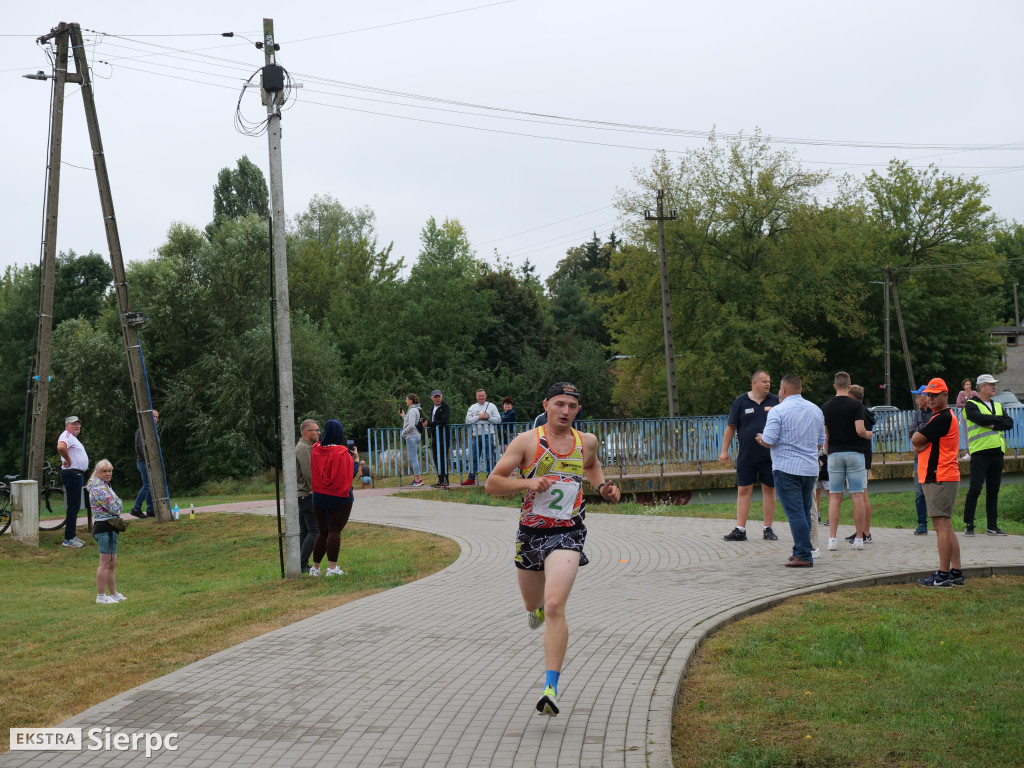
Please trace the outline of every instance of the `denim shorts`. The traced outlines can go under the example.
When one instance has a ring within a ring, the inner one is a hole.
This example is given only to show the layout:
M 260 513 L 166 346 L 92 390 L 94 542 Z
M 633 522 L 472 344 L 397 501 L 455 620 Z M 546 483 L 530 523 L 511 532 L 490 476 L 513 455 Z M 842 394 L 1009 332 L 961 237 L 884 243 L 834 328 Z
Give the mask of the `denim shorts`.
M 98 545 L 100 553 L 109 555 L 117 553 L 118 537 L 118 532 L 114 531 L 107 531 L 93 535 Z
M 827 462 L 830 493 L 843 493 L 847 482 L 850 494 L 865 492 L 867 480 L 867 473 L 864 453 L 847 451 L 829 454 Z

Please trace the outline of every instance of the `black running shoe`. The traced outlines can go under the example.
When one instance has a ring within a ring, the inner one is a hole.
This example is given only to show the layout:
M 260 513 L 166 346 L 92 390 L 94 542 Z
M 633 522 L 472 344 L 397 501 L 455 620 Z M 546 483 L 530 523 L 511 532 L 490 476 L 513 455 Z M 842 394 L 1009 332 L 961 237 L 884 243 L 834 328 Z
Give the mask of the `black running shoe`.
M 922 579 L 918 579 L 918 584 L 922 586 L 931 587 L 949 588 L 953 586 L 950 574 L 941 574 L 938 570 L 930 576 Z
M 778 536 L 774 532 L 770 526 L 764 528 L 763 535 L 763 539 L 773 541 L 778 540 Z
M 747 539 L 746 532 L 735 527 L 731 533 L 723 537 L 725 541 L 746 541 Z

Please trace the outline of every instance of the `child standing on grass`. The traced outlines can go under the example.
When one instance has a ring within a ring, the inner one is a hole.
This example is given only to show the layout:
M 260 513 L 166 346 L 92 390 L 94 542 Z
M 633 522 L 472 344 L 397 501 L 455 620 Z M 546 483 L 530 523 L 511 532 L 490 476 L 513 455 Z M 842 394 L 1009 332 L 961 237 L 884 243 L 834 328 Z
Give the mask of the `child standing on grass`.
M 373 481 L 372 474 L 370 469 L 366 462 L 360 461 L 359 465 L 360 469 L 361 484 L 365 487 L 371 485 Z

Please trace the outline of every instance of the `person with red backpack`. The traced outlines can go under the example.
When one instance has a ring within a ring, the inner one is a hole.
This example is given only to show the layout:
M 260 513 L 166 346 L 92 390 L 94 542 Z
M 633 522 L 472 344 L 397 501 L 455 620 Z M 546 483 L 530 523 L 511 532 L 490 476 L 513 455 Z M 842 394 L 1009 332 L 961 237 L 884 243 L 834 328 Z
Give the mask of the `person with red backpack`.
M 320 576 L 320 564 L 326 553 L 328 564 L 325 576 L 339 576 L 344 574 L 337 564 L 340 547 L 340 535 L 350 516 L 354 498 L 352 491 L 353 478 L 359 473 L 358 451 L 347 448 L 343 428 L 338 420 L 332 419 L 327 421 L 321 440 L 313 445 L 311 452 L 311 478 L 313 509 L 319 529 L 314 545 L 309 573 L 313 576 Z

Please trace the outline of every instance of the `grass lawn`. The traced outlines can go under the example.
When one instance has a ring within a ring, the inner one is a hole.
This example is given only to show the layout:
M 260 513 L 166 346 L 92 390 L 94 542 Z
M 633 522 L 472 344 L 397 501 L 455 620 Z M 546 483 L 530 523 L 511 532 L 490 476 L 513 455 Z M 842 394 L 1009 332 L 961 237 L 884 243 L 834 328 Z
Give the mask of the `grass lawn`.
M 205 513 L 190 521 L 161 525 L 153 521 L 133 522 L 119 540 L 117 587 L 129 600 L 117 605 L 96 605 L 95 574 L 99 557 L 97 546 L 90 535 L 80 534 L 87 546 L 74 550 L 61 547 L 62 532 L 40 532 L 40 548 L 21 546 L 8 536 L 0 538 L 0 610 L 4 629 L 0 668 L 0 751 L 9 747 L 9 727 L 52 726 L 116 694 L 253 637 L 370 594 L 418 579 L 449 565 L 458 556 L 458 544 L 442 537 L 394 528 L 351 523 L 344 529 L 339 562 L 347 575 L 334 579 L 281 580 L 275 519 L 270 517 Z
M 698 653 L 678 700 L 672 735 L 675 768 L 710 768 L 714 766 L 773 768 L 800 766 L 804 768 L 940 766 L 995 768 L 1024 765 L 1024 669 L 1019 644 L 1024 632 L 1024 577 L 1001 576 L 969 580 L 966 587 L 930 591 L 913 585 L 898 585 L 803 596 L 731 625 L 711 637 Z

